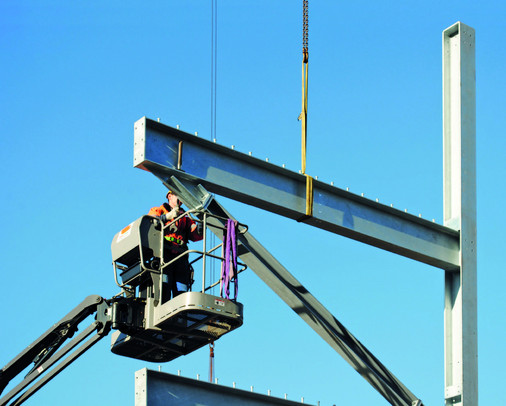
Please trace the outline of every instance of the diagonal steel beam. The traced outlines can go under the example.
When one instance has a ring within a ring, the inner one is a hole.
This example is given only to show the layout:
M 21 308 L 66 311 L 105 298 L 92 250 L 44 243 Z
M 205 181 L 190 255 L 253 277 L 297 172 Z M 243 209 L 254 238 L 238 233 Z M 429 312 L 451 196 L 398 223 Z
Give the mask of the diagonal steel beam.
M 312 182 L 313 207 L 312 216 L 306 216 L 306 197 L 307 177 L 250 156 L 167 126 L 144 117 L 135 123 L 134 139 L 134 166 L 168 177 L 174 175 L 181 179 L 202 185 L 211 192 L 285 216 L 328 231 L 354 239 L 421 262 L 451 271 L 459 270 L 459 232 L 454 230 L 389 207 L 316 180 Z
M 358 340 L 280 263 L 248 232 L 238 235 L 238 250 L 240 259 L 251 269 L 294 311 L 337 352 L 392 405 L 404 406 L 421 405 L 420 401 Z M 159 177 L 169 189 L 175 190 L 185 205 L 191 209 L 205 208 L 210 213 L 225 218 L 234 218 L 231 214 L 214 199 L 210 195 L 202 186 L 180 181 L 175 177 L 164 178 L 163 173 L 154 171 L 155 176 Z M 224 224 L 215 224 L 219 220 L 209 217 L 208 222 L 212 225 L 223 227 Z

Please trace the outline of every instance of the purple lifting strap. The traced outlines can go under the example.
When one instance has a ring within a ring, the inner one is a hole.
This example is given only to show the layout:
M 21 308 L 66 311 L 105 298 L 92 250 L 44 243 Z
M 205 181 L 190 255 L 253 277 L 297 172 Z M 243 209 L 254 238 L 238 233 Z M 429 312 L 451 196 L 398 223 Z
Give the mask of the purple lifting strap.
M 234 300 L 237 299 L 238 288 L 237 267 L 237 243 L 236 232 L 237 222 L 231 219 L 228 219 L 226 229 L 226 233 L 223 238 L 224 248 L 225 253 L 223 263 L 222 261 L 221 283 L 220 296 L 230 300 L 230 282 L 234 281 Z

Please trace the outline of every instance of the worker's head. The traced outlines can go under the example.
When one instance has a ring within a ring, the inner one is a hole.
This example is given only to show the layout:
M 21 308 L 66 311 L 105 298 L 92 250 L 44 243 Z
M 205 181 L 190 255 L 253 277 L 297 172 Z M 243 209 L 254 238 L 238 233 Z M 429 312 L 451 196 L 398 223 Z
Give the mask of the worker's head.
M 171 208 L 179 207 L 183 204 L 182 203 L 177 195 L 173 192 L 169 190 L 166 196 L 168 203 L 169 204 Z

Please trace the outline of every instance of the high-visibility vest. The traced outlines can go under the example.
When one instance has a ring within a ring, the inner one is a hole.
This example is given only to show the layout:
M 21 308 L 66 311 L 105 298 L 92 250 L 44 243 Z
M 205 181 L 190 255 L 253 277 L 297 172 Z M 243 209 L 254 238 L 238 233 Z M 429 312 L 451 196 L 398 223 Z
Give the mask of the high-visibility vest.
M 184 216 L 175 221 L 168 220 L 164 225 L 169 225 L 166 230 L 165 239 L 175 247 L 181 247 L 188 243 L 189 240 L 194 241 L 200 241 L 204 237 L 198 233 L 196 223 L 188 216 Z M 160 206 L 151 208 L 148 215 L 160 217 L 159 216 L 169 213 L 172 209 L 166 202 Z M 179 215 L 183 213 L 182 209 L 179 214 Z

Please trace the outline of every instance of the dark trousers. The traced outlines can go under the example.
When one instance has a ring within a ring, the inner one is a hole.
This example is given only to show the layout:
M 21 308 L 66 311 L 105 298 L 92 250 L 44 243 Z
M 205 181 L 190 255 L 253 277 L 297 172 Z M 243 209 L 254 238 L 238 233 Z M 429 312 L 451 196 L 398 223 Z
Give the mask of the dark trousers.
M 162 304 L 169 300 L 184 292 L 188 291 L 191 286 L 192 281 L 191 278 L 191 268 L 189 264 L 187 256 L 184 256 L 179 259 L 165 268 L 163 272 L 162 295 Z M 173 259 L 177 256 L 173 254 L 167 254 L 167 256 L 171 255 Z M 168 262 L 172 259 L 167 257 L 166 262 Z

